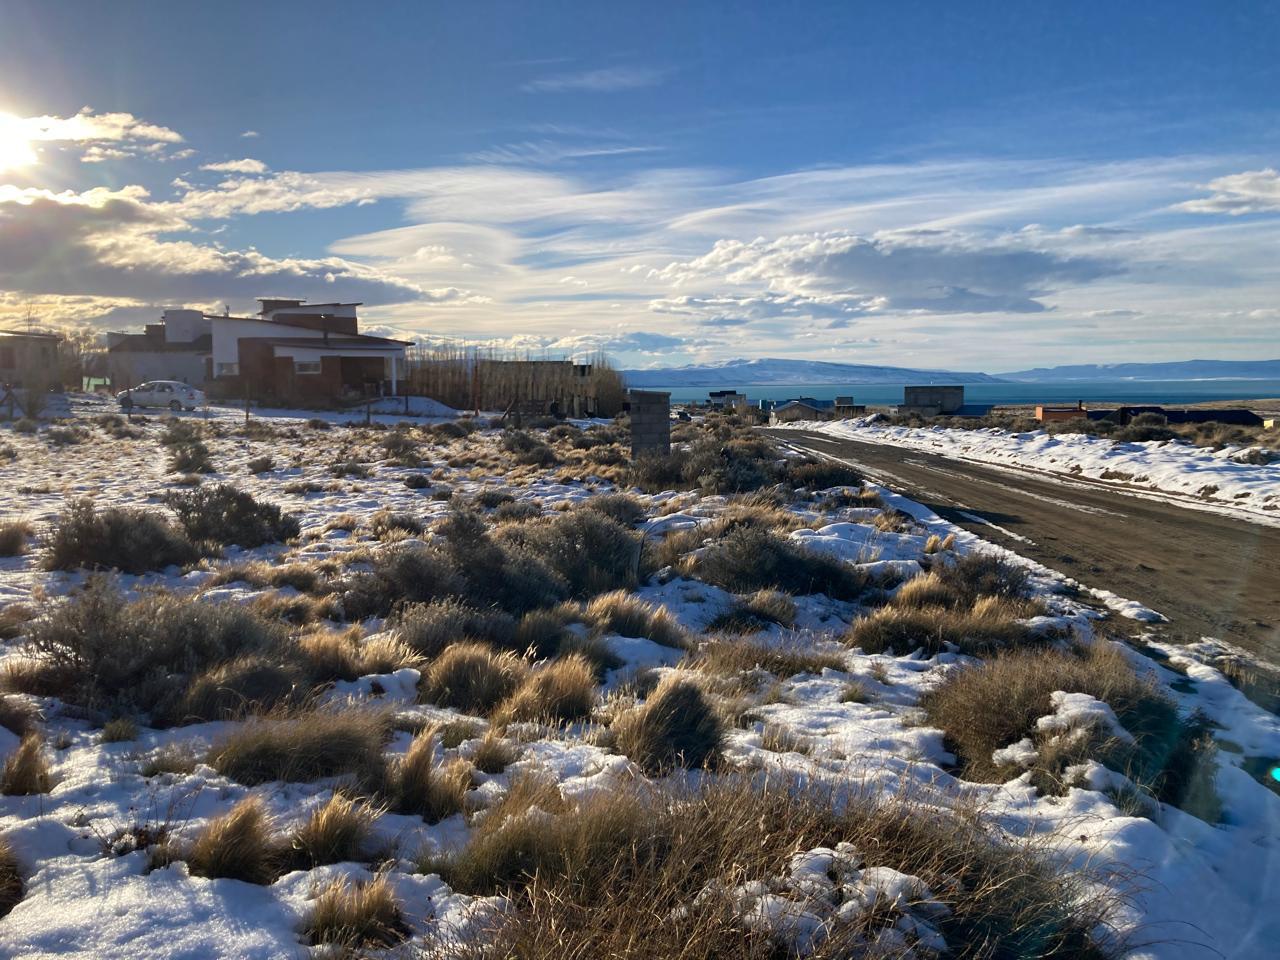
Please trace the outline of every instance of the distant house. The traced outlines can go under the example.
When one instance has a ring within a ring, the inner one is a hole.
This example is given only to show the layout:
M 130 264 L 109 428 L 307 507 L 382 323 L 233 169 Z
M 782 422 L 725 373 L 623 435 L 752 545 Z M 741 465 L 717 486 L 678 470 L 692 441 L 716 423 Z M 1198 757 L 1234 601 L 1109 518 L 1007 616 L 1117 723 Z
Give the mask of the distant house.
M 904 386 L 904 399 L 902 404 L 898 406 L 897 412 L 902 415 L 913 415 L 929 418 L 939 416 L 956 414 L 964 405 L 964 385 L 955 385 L 935 386 Z
M 1123 406 L 1112 409 L 1090 409 L 1085 412 L 1089 420 L 1109 420 L 1122 425 L 1127 425 L 1135 418 L 1143 414 L 1154 414 L 1161 417 L 1169 424 L 1204 423 L 1219 423 L 1243 426 L 1263 426 L 1264 419 L 1247 408 L 1191 409 L 1174 410 L 1152 405 L 1138 406 Z
M 821 407 L 817 405 L 820 401 L 798 400 L 787 401 L 774 407 L 770 414 L 770 424 L 774 425 L 800 421 L 833 420 L 835 415 L 834 404 L 827 400 L 827 406 Z
M 405 371 L 406 342 L 358 333 L 357 303 L 309 304 L 299 299 L 260 298 L 261 309 L 256 316 L 209 315 L 197 310 L 173 309 L 164 311 L 160 324 L 148 324 L 142 334 L 111 334 L 108 341 L 109 363 L 113 385 L 126 386 L 148 379 L 172 379 L 200 385 L 216 394 L 285 403 L 331 403 L 371 396 L 395 395 Z
M 848 418 L 866 415 L 866 405 L 855 405 L 853 396 L 837 396 L 834 401 L 834 413 L 836 418 Z
M 1035 409 L 1035 418 L 1041 422 L 1055 422 L 1085 419 L 1087 414 L 1082 402 L 1078 402 L 1074 405 L 1065 406 L 1037 405 Z
M 709 391 L 708 405 L 714 409 L 744 409 L 748 403 L 748 399 L 746 395 L 732 389 Z
M 58 347 L 63 338 L 56 334 L 20 331 L 0 330 L 0 383 L 21 387 L 40 389 L 60 386 L 60 373 Z

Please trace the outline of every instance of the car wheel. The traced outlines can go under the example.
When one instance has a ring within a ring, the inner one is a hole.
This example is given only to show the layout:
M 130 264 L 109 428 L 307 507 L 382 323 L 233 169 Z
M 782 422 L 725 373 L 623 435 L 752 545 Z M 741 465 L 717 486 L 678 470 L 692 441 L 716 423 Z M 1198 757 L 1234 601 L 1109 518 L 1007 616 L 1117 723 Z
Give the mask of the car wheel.
M 176 412 L 180 412 L 182 409 L 182 405 L 180 401 L 174 400 L 169 403 L 169 407 L 172 411 Z

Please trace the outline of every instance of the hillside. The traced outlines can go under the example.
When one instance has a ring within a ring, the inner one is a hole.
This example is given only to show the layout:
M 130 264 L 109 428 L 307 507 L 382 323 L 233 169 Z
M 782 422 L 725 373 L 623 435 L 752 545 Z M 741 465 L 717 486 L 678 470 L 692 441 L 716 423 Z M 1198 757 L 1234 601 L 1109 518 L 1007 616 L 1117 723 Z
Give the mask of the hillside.
M 977 372 L 961 372 L 774 358 L 740 359 L 698 365 L 621 371 L 631 387 L 684 386 L 728 387 L 754 385 L 786 385 L 904 383 L 1000 383 L 1000 378 Z
M 1139 380 L 1263 379 L 1280 379 L 1280 360 L 1240 361 L 1193 360 L 1178 362 L 1064 365 L 1047 368 L 1039 368 L 999 374 L 1000 379 L 1030 382 L 1085 381 L 1126 379 Z

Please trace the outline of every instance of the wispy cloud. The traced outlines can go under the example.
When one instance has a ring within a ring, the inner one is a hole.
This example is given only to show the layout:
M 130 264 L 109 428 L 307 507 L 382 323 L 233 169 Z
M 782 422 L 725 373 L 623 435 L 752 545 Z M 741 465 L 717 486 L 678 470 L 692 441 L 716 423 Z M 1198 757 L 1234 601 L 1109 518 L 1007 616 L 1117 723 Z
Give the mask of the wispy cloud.
M 201 165 L 200 169 L 208 171 L 218 172 L 248 174 L 262 174 L 267 172 L 269 168 L 264 162 L 251 158 L 243 158 L 245 159 L 216 162 Z
M 239 136 L 242 138 L 256 138 L 260 137 L 260 133 L 255 130 L 250 129 L 242 132 Z
M 1197 213 L 1222 213 L 1236 215 L 1255 213 L 1280 212 L 1280 174 L 1274 169 L 1268 168 L 1224 176 L 1213 180 L 1206 186 L 1213 194 L 1209 197 L 1185 202 L 1177 206 L 1180 210 Z
M 663 148 L 652 146 L 613 144 L 570 144 L 545 139 L 533 141 L 524 141 L 505 144 L 468 154 L 465 159 L 477 163 L 527 165 L 550 165 L 568 160 L 652 153 Z
M 669 71 L 646 67 L 610 67 L 574 73 L 558 74 L 532 80 L 523 85 L 522 90 L 531 93 L 594 92 L 610 92 L 637 89 L 655 86 L 663 81 Z

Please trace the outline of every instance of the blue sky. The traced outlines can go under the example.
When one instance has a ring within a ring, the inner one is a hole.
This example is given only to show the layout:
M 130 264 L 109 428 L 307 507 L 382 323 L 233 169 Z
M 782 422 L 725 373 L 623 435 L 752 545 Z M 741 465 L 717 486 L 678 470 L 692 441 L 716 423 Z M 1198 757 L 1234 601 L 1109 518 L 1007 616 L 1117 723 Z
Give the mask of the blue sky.
M 0 0 L 0 320 L 135 326 L 170 304 L 249 310 L 256 295 L 362 300 L 367 324 L 425 338 L 463 338 L 560 353 L 606 349 L 627 366 L 673 365 L 748 355 L 1001 370 L 1072 362 L 1280 356 L 1280 158 L 1280 8 L 1266 3 L 699 3 L 113 4 Z

